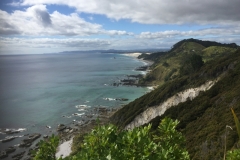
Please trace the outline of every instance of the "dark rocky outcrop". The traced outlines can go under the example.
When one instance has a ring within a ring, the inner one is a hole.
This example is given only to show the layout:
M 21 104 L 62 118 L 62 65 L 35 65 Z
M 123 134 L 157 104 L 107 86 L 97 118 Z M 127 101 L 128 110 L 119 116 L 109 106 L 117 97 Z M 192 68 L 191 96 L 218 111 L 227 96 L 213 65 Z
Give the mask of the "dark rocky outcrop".
M 130 99 L 124 98 L 116 98 L 117 101 L 128 101 Z
M 12 159 L 15 160 L 20 160 L 24 155 L 26 151 L 22 151 L 24 152 L 21 152 L 12 156 Z
M 0 154 L 0 159 L 3 159 L 9 156 L 8 155 L 6 152 L 6 151 L 1 151 Z
M 6 138 L 2 140 L 3 143 L 11 141 L 15 139 L 15 137 L 13 136 L 8 136 L 10 137 L 6 137 Z
M 15 152 L 16 148 L 14 147 L 7 147 L 9 148 L 5 149 L 5 152 L 8 154 Z
M 122 84 L 123 85 L 136 85 L 137 84 L 137 80 L 135 79 L 124 79 L 120 81 Z
M 150 67 L 147 65 L 143 66 L 142 66 L 135 69 L 137 71 L 145 71 Z
M 41 134 L 37 133 L 35 133 L 31 135 L 26 139 L 24 139 L 20 145 L 20 147 L 30 147 L 32 145 L 32 141 L 33 142 L 37 139 L 41 137 Z
M 62 131 L 68 127 L 63 124 L 59 124 L 57 130 L 58 132 Z

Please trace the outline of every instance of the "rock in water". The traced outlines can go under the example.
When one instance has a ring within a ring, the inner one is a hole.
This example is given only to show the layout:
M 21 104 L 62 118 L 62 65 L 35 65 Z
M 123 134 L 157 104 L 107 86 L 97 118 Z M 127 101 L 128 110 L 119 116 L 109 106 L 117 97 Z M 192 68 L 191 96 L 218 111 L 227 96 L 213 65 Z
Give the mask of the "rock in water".
M 2 140 L 3 143 L 11 141 L 16 138 L 13 136 L 8 136 L 10 137 L 6 137 L 6 138 Z
M 9 147 L 6 149 L 5 150 L 6 153 L 9 154 L 15 151 L 16 149 L 17 148 L 10 146 L 12 147 Z
M 22 151 L 24 152 L 21 152 L 12 156 L 13 160 L 20 160 L 24 155 L 26 151 Z
M 67 128 L 64 124 L 59 124 L 57 130 L 58 131 L 62 131 Z
M 31 146 L 33 141 L 34 141 L 40 137 L 41 137 L 41 134 L 36 133 L 31 135 L 26 139 L 24 139 L 20 145 L 20 147 L 30 147 Z
M 0 159 L 2 159 L 8 157 L 8 153 L 7 155 L 6 151 L 1 151 L 0 154 Z
M 32 142 L 42 136 L 41 135 L 41 134 L 36 133 L 31 135 L 30 134 L 29 138 L 23 140 L 23 142 L 29 143 L 30 142 L 31 143 Z

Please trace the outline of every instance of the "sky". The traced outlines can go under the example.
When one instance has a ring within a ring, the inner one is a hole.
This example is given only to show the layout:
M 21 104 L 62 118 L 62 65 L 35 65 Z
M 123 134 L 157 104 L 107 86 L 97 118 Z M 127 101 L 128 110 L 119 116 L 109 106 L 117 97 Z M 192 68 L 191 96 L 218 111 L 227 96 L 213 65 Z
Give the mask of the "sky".
M 153 49 L 171 48 L 172 45 L 181 40 L 191 38 L 215 41 L 225 43 L 235 43 L 240 45 L 240 0 L 0 0 L 0 55 L 54 53 L 65 51 L 122 49 L 123 50 L 136 49 Z

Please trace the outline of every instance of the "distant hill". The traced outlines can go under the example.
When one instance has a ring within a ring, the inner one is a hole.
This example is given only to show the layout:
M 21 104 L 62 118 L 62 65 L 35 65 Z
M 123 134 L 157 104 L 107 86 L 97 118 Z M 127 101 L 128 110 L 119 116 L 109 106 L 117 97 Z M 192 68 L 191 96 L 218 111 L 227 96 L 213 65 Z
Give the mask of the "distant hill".
M 121 54 L 126 53 L 136 53 L 134 52 L 146 53 L 159 52 L 166 51 L 170 50 L 168 48 L 162 49 L 153 49 L 155 48 L 151 49 L 152 48 L 148 49 L 140 49 L 124 50 L 117 50 L 113 49 L 105 50 L 88 50 L 82 51 L 84 50 L 74 51 L 67 51 L 59 52 L 59 54 L 63 54 L 67 53 L 70 54 L 85 53 L 97 53 L 95 52 L 102 53 L 117 53 Z
M 172 80 L 177 77 L 178 77 L 179 74 L 181 69 L 188 59 L 190 54 L 191 55 L 196 55 L 194 54 L 201 56 L 203 61 L 205 63 L 218 57 L 224 56 L 225 54 L 229 54 L 234 52 L 236 51 L 238 46 L 235 44 L 221 44 L 216 42 L 196 40 L 194 39 L 187 39 L 189 40 L 184 40 L 177 43 L 174 46 L 170 51 L 166 52 L 158 52 L 151 55 L 148 55 L 144 54 L 138 58 L 142 58 L 146 60 L 151 60 L 155 62 L 153 66 L 151 68 L 152 72 L 149 73 L 145 78 L 140 81 L 140 84 L 144 85 L 161 85 L 165 83 L 167 81 Z M 209 46 L 212 45 L 214 46 Z
M 221 159 L 223 155 L 224 138 L 226 130 L 226 125 L 232 126 L 233 130 L 227 130 L 227 150 L 235 147 L 238 137 L 233 118 L 231 114 L 230 108 L 233 107 L 238 117 L 240 117 L 240 48 L 235 44 L 223 44 L 216 42 L 196 40 L 197 39 L 190 39 L 177 42 L 170 51 L 164 52 L 158 52 L 150 55 L 144 54 L 139 57 L 148 60 L 152 60 L 155 62 L 151 68 L 151 72 L 144 77 L 140 82 L 141 85 L 159 85 L 156 89 L 151 92 L 146 94 L 118 110 L 111 118 L 112 122 L 122 127 L 144 124 L 151 123 L 154 131 L 163 117 L 167 116 L 171 118 L 181 120 L 178 126 L 178 130 L 182 132 L 186 138 L 186 146 L 191 156 L 191 159 Z M 207 86 L 210 82 L 212 85 Z

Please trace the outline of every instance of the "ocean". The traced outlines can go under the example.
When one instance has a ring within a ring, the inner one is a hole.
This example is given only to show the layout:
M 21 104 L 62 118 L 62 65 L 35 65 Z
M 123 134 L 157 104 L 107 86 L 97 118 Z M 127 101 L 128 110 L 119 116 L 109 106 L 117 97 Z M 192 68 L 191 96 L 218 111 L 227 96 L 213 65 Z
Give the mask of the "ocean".
M 22 131 L 12 135 L 17 138 L 9 142 L 4 143 L 0 142 L 0 150 L 3 150 L 10 146 L 19 144 L 25 135 L 31 133 L 38 133 L 51 135 L 60 123 L 68 125 L 74 121 L 79 122 L 83 119 L 87 112 L 96 107 L 115 108 L 130 102 L 146 93 L 148 89 L 143 87 L 129 86 L 114 86 L 111 84 L 119 82 L 119 80 L 126 78 L 126 75 L 144 74 L 143 72 L 133 70 L 136 68 L 145 65 L 143 62 L 133 58 L 119 54 L 103 53 L 68 53 L 63 54 L 50 54 L 28 55 L 10 55 L 0 56 L 0 141 L 9 135 L 3 133 L 9 129 Z M 117 98 L 125 98 L 129 101 L 118 101 Z

